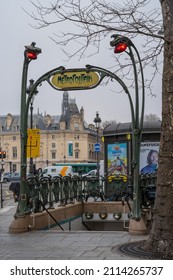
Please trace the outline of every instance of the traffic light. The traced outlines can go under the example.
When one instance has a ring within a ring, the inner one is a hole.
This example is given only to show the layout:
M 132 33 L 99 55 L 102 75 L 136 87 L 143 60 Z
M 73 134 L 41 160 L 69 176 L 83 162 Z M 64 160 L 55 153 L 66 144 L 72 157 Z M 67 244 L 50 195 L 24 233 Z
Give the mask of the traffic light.
M 2 159 L 6 158 L 6 152 L 4 151 L 0 151 L 0 158 Z
M 114 49 L 114 53 L 120 53 L 125 51 L 127 47 L 127 44 L 123 42 L 121 42 L 117 44 Z

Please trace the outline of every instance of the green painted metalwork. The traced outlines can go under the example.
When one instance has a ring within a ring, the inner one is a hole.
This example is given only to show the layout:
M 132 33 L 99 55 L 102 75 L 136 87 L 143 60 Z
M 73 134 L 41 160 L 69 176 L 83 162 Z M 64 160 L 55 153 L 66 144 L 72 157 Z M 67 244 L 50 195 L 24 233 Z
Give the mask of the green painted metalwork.
M 25 54 L 22 77 L 21 98 L 21 198 L 19 202 L 16 214 L 16 217 L 19 217 L 29 213 L 28 200 L 28 194 L 26 179 L 26 171 L 27 163 L 26 159 L 27 137 L 27 126 L 28 114 L 29 106 L 32 100 L 34 94 L 37 88 L 43 81 L 47 81 L 48 83 L 52 85 L 50 80 L 53 75 L 74 72 L 97 73 L 99 77 L 99 81 L 91 87 L 77 87 L 79 88 L 72 87 L 62 88 L 64 89 L 55 88 L 58 90 L 84 90 L 97 87 L 105 77 L 110 77 L 116 80 L 121 86 L 127 95 L 129 100 L 132 122 L 132 135 L 133 157 L 132 165 L 133 175 L 133 218 L 137 220 L 141 218 L 140 199 L 139 165 L 139 154 L 140 144 L 142 132 L 143 123 L 144 107 L 144 81 L 141 62 L 139 54 L 136 48 L 133 44 L 127 37 L 117 36 L 115 34 L 114 39 L 111 43 L 111 47 L 121 40 L 125 40 L 128 45 L 129 49 L 129 55 L 132 61 L 134 71 L 135 85 L 135 109 L 133 103 L 132 98 L 128 89 L 124 82 L 115 74 L 103 68 L 95 66 L 88 65 L 84 68 L 78 68 L 66 69 L 62 66 L 56 68 L 49 71 L 36 80 L 32 87 L 26 101 L 26 91 L 27 77 L 28 67 L 30 60 L 26 55 L 26 50 L 28 50 L 28 46 L 26 49 Z M 138 81 L 136 65 L 133 53 L 132 48 L 134 49 L 138 57 L 141 69 L 142 85 L 142 102 L 141 117 L 139 120 L 139 102 Z M 67 202 L 71 194 L 72 188 L 69 192 L 68 187 L 70 185 L 70 181 L 64 179 L 63 182 L 64 185 L 62 190 L 62 181 L 59 182 L 61 186 L 60 188 L 61 200 Z M 46 181 L 44 189 L 44 184 L 42 184 L 42 192 L 41 194 L 44 202 L 46 203 L 49 190 L 46 186 L 47 182 Z M 31 43 L 32 48 L 40 53 L 42 50 L 35 48 L 35 42 L 33 47 Z M 58 195 L 58 189 L 55 188 L 55 181 L 53 189 Z M 62 194 L 64 197 L 62 200 Z M 74 184 L 73 189 L 74 191 Z
M 143 126 L 144 112 L 145 101 L 145 97 L 144 78 L 142 65 L 139 53 L 137 49 L 133 43 L 130 39 L 124 36 L 118 35 L 117 34 L 111 36 L 113 39 L 110 43 L 111 46 L 114 47 L 118 45 L 120 43 L 126 43 L 128 47 L 129 51 L 130 52 L 125 52 L 130 56 L 132 63 L 134 72 L 135 90 L 135 113 L 134 120 L 132 117 L 132 153 L 133 157 L 132 161 L 133 191 L 133 205 L 132 218 L 139 220 L 141 219 L 141 192 L 139 176 L 139 166 L 140 146 Z M 133 50 L 134 50 L 137 56 L 140 67 L 141 79 L 142 84 L 141 113 L 139 117 L 139 96 L 138 73 L 135 59 L 134 57 Z
M 47 177 L 40 177 L 32 175 L 33 176 L 27 179 L 27 189 L 28 207 L 30 211 L 35 212 L 39 212 L 44 211 L 43 205 L 47 207 L 48 209 L 53 208 L 60 206 L 64 206 L 68 204 L 75 203 L 75 201 L 88 201 L 88 199 L 92 199 L 94 201 L 123 201 L 122 200 L 128 201 L 133 200 L 133 185 L 129 185 L 129 181 L 122 177 L 118 176 L 114 176 L 107 178 L 100 178 L 99 181 L 96 175 L 91 178 L 81 178 L 77 175 L 73 176 L 64 176 L 66 177 L 57 176 L 53 178 Z M 141 185 L 141 205 L 143 209 L 150 208 L 154 203 L 155 196 L 157 177 L 157 173 L 152 173 L 150 174 L 141 174 L 139 178 Z M 107 193 L 105 193 L 105 187 L 110 191 Z

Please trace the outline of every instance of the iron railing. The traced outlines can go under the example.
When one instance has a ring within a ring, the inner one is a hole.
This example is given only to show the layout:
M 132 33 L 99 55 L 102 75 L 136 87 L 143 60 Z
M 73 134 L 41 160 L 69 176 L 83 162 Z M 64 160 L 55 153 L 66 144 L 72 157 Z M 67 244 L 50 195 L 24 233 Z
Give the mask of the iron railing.
M 128 201 L 133 199 L 133 186 L 132 177 L 120 176 L 99 177 L 95 176 L 88 178 L 83 178 L 76 175 L 72 176 L 56 176 L 52 178 L 50 176 L 46 176 L 40 177 L 33 175 L 27 178 L 27 207 L 33 212 L 37 212 L 44 211 L 45 206 L 50 209 L 61 206 L 65 206 L 68 204 L 72 204 L 76 202 L 99 201 L 121 201 L 122 199 Z M 153 173 L 151 174 L 141 174 L 140 177 L 141 203 L 141 208 L 149 208 L 153 206 L 156 192 L 157 174 Z M 18 199 L 20 200 L 20 194 Z

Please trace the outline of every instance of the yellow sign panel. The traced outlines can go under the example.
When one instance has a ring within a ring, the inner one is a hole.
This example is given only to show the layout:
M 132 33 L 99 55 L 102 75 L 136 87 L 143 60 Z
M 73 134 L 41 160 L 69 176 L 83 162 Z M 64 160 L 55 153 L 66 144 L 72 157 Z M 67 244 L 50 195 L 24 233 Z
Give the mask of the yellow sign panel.
M 53 76 L 50 81 L 50 82 L 52 85 L 54 87 L 58 89 L 64 89 L 64 88 L 68 89 L 74 88 L 72 89 L 85 88 L 91 88 L 96 85 L 99 81 L 100 79 L 99 75 L 95 72 L 78 71 L 74 71 L 72 72 L 66 72 L 63 74 L 58 73 Z
M 40 155 L 40 130 L 38 129 L 28 129 L 27 134 L 28 132 L 27 145 L 27 157 L 33 157 L 33 158 L 41 156 Z

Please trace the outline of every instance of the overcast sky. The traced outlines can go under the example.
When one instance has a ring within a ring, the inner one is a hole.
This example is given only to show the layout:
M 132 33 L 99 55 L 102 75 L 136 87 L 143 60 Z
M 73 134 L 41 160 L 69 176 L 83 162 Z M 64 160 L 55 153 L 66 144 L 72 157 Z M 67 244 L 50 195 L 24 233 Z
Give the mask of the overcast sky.
M 71 62 L 67 62 L 66 58 L 61 50 L 48 36 L 55 32 L 57 27 L 53 27 L 45 29 L 35 30 L 30 25 L 32 21 L 25 13 L 22 9 L 22 7 L 30 12 L 34 9 L 28 0 L 1 0 L 0 16 L 1 32 L 1 44 L 0 48 L 1 58 L 0 68 L 1 86 L 1 98 L 0 115 L 6 115 L 7 113 L 20 114 L 21 84 L 21 80 L 23 61 L 24 46 L 29 45 L 34 41 L 38 47 L 42 48 L 42 54 L 40 54 L 37 60 L 30 63 L 29 68 L 28 79 L 36 79 L 46 72 L 61 65 L 67 68 L 74 68 L 83 67 L 87 64 L 95 65 L 100 67 L 109 68 L 112 63 L 111 55 L 114 51 L 109 48 L 110 38 L 107 37 L 102 47 L 100 52 L 97 56 L 80 61 L 74 58 Z M 131 117 L 128 99 L 126 93 L 120 93 L 116 94 L 113 90 L 118 86 L 114 81 L 107 86 L 99 86 L 93 90 L 76 91 L 69 92 L 70 98 L 75 98 L 79 109 L 83 106 L 85 111 L 85 119 L 87 123 L 92 123 L 97 110 L 102 120 L 116 120 L 120 122 L 130 121 Z M 38 107 L 40 113 L 46 113 L 52 115 L 61 115 L 62 92 L 54 90 L 45 81 L 42 86 L 38 88 L 39 92 L 34 101 L 34 113 L 38 112 Z M 146 91 L 146 99 L 145 114 L 152 113 L 158 115 L 161 119 L 161 76 L 155 82 L 153 91 L 156 97 L 151 97 Z

